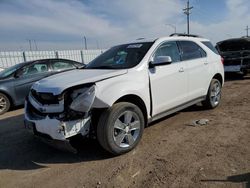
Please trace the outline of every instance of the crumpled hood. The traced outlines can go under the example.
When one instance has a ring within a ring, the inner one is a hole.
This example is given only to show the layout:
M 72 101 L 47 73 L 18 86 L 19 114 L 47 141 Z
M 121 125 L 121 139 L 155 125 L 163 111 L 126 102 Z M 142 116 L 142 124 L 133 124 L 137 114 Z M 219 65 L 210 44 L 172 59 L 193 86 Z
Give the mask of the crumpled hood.
M 112 70 L 92 69 L 77 69 L 75 70 L 69 71 L 51 76 L 43 79 L 33 84 L 32 88 L 39 92 L 53 93 L 54 95 L 58 95 L 62 93 L 65 89 L 75 86 L 88 83 L 93 83 L 102 80 L 128 73 L 127 72 L 127 70 Z

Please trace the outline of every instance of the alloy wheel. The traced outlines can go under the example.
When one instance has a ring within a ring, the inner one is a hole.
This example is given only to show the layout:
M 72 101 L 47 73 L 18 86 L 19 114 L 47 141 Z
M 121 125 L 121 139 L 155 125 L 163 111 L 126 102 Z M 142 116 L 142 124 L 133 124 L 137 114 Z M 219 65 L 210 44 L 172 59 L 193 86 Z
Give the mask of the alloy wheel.
M 212 86 L 210 97 L 211 104 L 214 106 L 216 106 L 220 103 L 221 95 L 221 86 L 219 82 L 217 81 L 218 82 L 214 82 L 214 84 Z
M 131 111 L 126 111 L 120 115 L 115 122 L 114 126 L 114 130 L 113 137 L 116 144 L 117 145 L 124 148 L 129 147 L 134 144 L 134 143 L 139 137 L 140 130 L 141 124 L 140 120 L 138 116 L 135 112 Z
M 6 109 L 7 103 L 6 99 L 2 96 L 0 96 L 0 113 L 4 111 Z

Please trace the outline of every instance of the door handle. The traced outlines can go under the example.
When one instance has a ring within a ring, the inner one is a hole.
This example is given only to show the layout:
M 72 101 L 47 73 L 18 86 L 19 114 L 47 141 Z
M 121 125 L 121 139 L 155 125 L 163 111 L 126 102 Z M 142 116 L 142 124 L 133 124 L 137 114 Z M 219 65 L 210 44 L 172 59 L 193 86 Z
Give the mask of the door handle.
M 208 65 L 208 62 L 204 62 L 205 65 Z
M 179 72 L 184 72 L 184 68 L 182 66 L 179 70 Z

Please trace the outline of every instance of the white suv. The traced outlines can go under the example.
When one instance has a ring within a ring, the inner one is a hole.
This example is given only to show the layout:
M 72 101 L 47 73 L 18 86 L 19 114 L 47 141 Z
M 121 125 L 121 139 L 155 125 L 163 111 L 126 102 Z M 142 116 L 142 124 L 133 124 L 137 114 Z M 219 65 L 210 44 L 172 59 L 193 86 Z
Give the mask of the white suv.
M 143 133 L 143 129 L 151 122 L 199 102 L 208 108 L 214 108 L 219 105 L 221 98 L 221 89 L 224 79 L 224 72 L 221 58 L 208 40 L 200 37 L 172 35 L 174 36 L 160 38 L 150 41 L 139 41 L 132 43 L 119 45 L 110 49 L 98 57 L 82 69 L 74 70 L 49 77 L 35 83 L 32 88 L 25 104 L 25 124 L 27 128 L 33 129 L 34 134 L 51 141 L 58 143 L 62 143 L 67 147 L 71 146 L 70 141 L 78 135 L 85 136 L 95 135 L 103 148 L 112 153 L 118 155 L 129 151 L 137 145 L 141 138 Z

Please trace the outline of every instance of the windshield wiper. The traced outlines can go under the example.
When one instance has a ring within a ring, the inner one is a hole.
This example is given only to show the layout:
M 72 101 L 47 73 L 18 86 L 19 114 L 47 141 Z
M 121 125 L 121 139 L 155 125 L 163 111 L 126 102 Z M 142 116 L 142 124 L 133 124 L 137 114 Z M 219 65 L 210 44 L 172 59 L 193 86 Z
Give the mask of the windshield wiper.
M 101 66 L 93 67 L 85 67 L 88 69 L 114 69 L 114 67 L 105 65 Z

